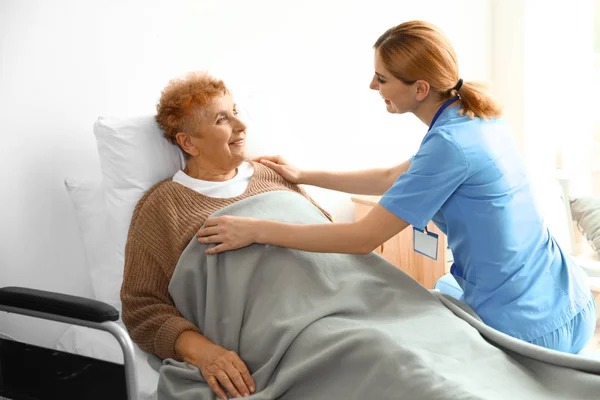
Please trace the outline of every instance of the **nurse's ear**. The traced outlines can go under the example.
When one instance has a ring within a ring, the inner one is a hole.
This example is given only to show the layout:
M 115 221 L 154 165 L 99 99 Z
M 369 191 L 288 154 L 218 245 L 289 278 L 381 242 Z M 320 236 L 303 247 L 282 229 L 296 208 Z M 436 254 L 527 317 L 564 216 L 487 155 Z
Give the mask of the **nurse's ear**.
M 430 86 L 428 82 L 424 80 L 418 80 L 414 83 L 415 93 L 415 99 L 420 102 L 424 101 L 427 97 L 428 95 L 430 90 Z

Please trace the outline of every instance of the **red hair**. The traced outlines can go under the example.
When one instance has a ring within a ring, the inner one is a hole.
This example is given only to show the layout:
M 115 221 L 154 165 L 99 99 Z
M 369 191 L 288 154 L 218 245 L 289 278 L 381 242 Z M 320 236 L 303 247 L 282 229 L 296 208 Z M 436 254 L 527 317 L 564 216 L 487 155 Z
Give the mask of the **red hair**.
M 184 132 L 191 129 L 194 116 L 205 106 L 210 103 L 216 98 L 229 92 L 223 81 L 215 78 L 204 72 L 192 72 L 183 77 L 171 80 L 163 90 L 157 108 L 156 121 L 163 130 L 165 138 L 177 145 L 176 137 L 177 133 Z
M 421 21 L 410 21 L 391 28 L 378 38 L 374 46 L 378 52 L 387 70 L 396 78 L 409 85 L 414 83 L 418 80 L 425 80 L 441 100 L 449 99 L 458 93 L 461 100 L 461 113 L 472 118 L 476 116 L 480 118 L 495 118 L 501 116 L 502 112 L 501 107 L 483 84 L 474 82 L 464 81 L 459 90 L 454 90 L 460 78 L 459 74 L 457 57 L 450 41 L 439 28 L 432 24 Z

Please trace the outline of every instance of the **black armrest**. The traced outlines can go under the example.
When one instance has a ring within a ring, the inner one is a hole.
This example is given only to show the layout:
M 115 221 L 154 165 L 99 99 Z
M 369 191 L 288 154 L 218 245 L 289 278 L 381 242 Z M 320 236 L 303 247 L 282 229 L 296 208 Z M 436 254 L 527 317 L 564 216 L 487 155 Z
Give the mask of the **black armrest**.
M 109 321 L 117 321 L 119 317 L 119 312 L 113 307 L 105 303 L 98 301 L 81 297 L 46 291 L 20 287 L 5 287 L 0 289 L 0 305 L 23 309 L 82 320 L 99 323 Z

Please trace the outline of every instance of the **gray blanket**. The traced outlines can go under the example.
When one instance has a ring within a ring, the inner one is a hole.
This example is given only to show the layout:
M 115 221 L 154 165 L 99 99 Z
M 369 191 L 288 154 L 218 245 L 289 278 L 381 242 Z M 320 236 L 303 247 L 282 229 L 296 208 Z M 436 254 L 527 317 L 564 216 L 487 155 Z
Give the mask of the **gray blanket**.
M 310 253 L 272 246 L 256 245 L 214 256 L 205 256 L 205 247 L 193 239 L 182 254 L 169 287 L 170 294 L 184 317 L 196 324 L 210 340 L 239 354 L 250 370 L 257 385 L 257 391 L 250 399 L 408 399 L 412 400 L 427 399 L 600 399 L 600 362 L 547 350 L 511 338 L 484 325 L 466 305 L 428 291 L 407 275 L 376 254 L 366 256 Z M 314 206 L 297 193 L 273 192 L 252 197 L 229 206 L 214 215 L 235 215 L 297 223 L 329 223 Z M 195 366 L 166 359 L 160 369 L 158 399 L 212 399 L 216 398 Z

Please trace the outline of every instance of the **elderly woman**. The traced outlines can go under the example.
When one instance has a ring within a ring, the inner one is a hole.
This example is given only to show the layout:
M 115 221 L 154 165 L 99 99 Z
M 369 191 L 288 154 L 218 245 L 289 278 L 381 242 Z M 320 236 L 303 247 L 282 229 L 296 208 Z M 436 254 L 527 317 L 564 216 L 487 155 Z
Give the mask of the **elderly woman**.
M 121 293 L 123 309 L 123 320 L 133 340 L 143 349 L 160 357 L 185 361 L 198 367 L 209 385 L 220 398 L 227 399 L 223 388 L 235 397 L 246 396 L 255 391 L 255 384 L 243 361 L 234 353 L 213 343 L 203 336 L 197 326 L 182 317 L 170 298 L 168 286 L 181 253 L 210 214 L 226 206 L 251 196 L 270 191 L 295 191 L 307 196 L 299 187 L 286 181 L 271 169 L 260 164 L 246 162 L 246 126 L 238 117 L 236 106 L 229 91 L 223 82 L 206 74 L 194 73 L 183 78 L 171 81 L 164 90 L 157 108 L 156 120 L 163 130 L 166 139 L 180 146 L 187 158 L 186 168 L 176 173 L 173 178 L 158 183 L 147 192 L 139 202 L 133 214 L 126 248 L 124 277 Z

